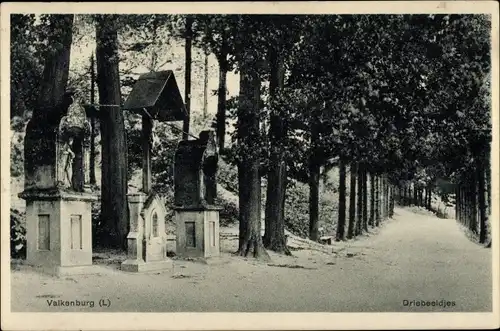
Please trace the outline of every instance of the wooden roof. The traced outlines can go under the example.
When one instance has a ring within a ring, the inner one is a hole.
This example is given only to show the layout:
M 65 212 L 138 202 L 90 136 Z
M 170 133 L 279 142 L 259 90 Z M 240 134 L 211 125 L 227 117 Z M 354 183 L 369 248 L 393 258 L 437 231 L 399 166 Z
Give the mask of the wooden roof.
M 163 71 L 146 73 L 141 75 L 133 87 L 132 91 L 126 100 L 123 109 L 141 114 L 143 114 L 145 108 L 153 119 L 160 121 L 182 121 L 186 116 L 187 112 L 172 70 Z

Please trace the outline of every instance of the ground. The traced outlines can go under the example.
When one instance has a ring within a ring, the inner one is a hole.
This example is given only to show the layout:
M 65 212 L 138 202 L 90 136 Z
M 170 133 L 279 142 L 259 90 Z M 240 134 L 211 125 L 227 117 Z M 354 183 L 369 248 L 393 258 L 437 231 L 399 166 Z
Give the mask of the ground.
M 224 227 L 221 240 L 222 258 L 212 264 L 174 259 L 172 270 L 142 274 L 125 273 L 118 270 L 118 263 L 124 256 L 102 259 L 106 254 L 96 253 L 99 274 L 58 278 L 42 275 L 28 266 L 14 263 L 11 275 L 12 287 L 12 311 L 39 311 L 48 312 L 71 311 L 170 312 L 190 311 L 195 312 L 283 312 L 380 312 L 451 311 L 484 312 L 492 310 L 491 251 L 469 240 L 455 220 L 437 218 L 432 215 L 409 209 L 396 208 L 394 218 L 389 220 L 380 228 L 353 241 L 336 243 L 321 250 L 315 249 L 320 246 L 310 245 L 309 249 L 294 249 L 292 257 L 271 254 L 272 262 L 266 263 L 247 260 L 231 255 L 237 245 L 237 229 Z M 94 300 L 95 307 L 50 307 L 47 301 L 58 300 Z M 404 306 L 404 300 L 447 301 L 456 305 L 447 307 L 433 306 L 426 307 Z M 99 307 L 101 298 L 109 299 L 110 307 Z M 297 240 L 290 238 L 293 247 L 306 247 L 297 244 Z

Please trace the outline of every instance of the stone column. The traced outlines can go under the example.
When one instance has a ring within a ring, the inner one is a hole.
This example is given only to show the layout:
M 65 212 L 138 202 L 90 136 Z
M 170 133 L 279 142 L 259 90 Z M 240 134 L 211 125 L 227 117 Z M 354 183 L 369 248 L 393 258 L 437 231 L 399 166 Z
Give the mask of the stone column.
M 147 196 L 143 193 L 135 193 L 133 194 L 128 194 L 129 211 L 130 211 L 129 217 L 130 227 L 130 231 L 127 237 L 127 260 L 123 262 L 121 268 L 126 271 L 136 271 L 139 267 L 140 264 L 144 264 L 144 251 L 145 247 L 143 247 L 144 231 L 144 221 L 142 218 L 141 213 Z

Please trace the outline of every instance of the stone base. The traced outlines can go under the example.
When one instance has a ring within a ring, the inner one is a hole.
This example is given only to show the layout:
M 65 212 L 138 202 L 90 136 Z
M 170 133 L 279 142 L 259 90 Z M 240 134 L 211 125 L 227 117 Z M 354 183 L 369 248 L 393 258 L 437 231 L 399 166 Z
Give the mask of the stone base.
M 148 262 L 133 260 L 125 260 L 121 265 L 121 270 L 128 272 L 144 272 L 164 270 L 173 269 L 173 264 L 172 260 L 168 259 L 162 261 Z
M 97 200 L 97 196 L 86 193 L 66 191 L 53 189 L 45 190 L 28 190 L 19 195 L 26 200 L 26 260 L 28 264 L 39 268 L 42 272 L 59 276 L 80 274 L 95 273 L 92 263 L 92 233 L 91 208 L 92 202 Z
M 204 207 L 194 208 L 175 207 L 176 233 L 176 256 L 182 258 L 208 258 L 220 256 L 219 221 L 219 212 L 220 208 L 216 207 Z

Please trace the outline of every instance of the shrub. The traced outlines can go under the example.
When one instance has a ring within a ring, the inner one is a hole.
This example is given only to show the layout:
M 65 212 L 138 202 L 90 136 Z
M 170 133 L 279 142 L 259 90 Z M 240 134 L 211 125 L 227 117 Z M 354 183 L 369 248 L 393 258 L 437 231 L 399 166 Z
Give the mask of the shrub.
M 221 210 L 219 214 L 220 222 L 220 226 L 227 226 L 238 222 L 239 210 L 235 203 L 218 198 L 216 200 L 216 204 L 222 207 L 223 209 Z
M 10 211 L 10 238 L 11 258 L 26 258 L 26 235 L 25 218 L 25 214 L 18 211 L 18 210 L 11 208 Z

